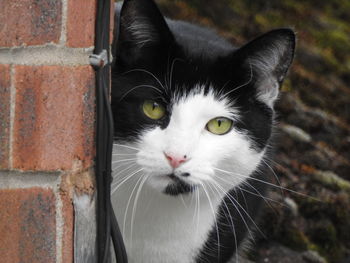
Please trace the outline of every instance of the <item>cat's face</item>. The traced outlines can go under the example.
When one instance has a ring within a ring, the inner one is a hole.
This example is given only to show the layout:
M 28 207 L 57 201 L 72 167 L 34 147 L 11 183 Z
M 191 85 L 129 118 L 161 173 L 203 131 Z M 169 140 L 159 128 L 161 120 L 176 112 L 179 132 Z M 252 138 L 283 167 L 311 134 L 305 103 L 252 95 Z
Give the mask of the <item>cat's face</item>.
M 169 124 L 163 128 L 158 125 L 140 130 L 137 158 L 137 163 L 144 168 L 145 173 L 152 175 L 149 181 L 158 189 L 163 190 L 169 194 L 176 194 L 180 192 L 189 192 L 196 187 L 200 187 L 203 182 L 212 183 L 216 182 L 222 185 L 223 181 L 219 181 L 219 177 L 232 184 L 231 187 L 240 183 L 256 168 L 262 156 L 262 151 L 254 148 L 254 143 L 245 132 L 240 130 L 234 125 L 240 121 L 240 112 L 230 100 L 216 96 L 214 89 L 205 95 L 202 85 L 197 85 L 185 96 L 173 97 L 170 105 L 163 105 L 169 108 Z M 224 170 L 233 174 L 227 174 Z
M 240 184 L 256 170 L 263 157 L 270 138 L 273 118 L 273 104 L 278 94 L 278 88 L 291 62 L 294 46 L 294 34 L 289 30 L 273 31 L 237 50 L 226 47 L 220 52 L 221 47 L 205 43 L 198 43 L 199 52 L 190 47 L 188 37 L 177 36 L 180 32 L 171 32 L 153 2 L 129 0 L 125 2 L 121 15 L 121 25 L 115 65 L 113 73 L 112 107 L 114 115 L 116 134 L 116 153 L 119 157 L 118 170 L 129 171 L 130 176 L 147 177 L 146 183 L 154 187 L 155 191 L 159 191 L 169 195 L 188 194 L 205 185 L 221 188 L 227 190 Z M 217 48 L 217 52 L 212 52 L 212 48 Z

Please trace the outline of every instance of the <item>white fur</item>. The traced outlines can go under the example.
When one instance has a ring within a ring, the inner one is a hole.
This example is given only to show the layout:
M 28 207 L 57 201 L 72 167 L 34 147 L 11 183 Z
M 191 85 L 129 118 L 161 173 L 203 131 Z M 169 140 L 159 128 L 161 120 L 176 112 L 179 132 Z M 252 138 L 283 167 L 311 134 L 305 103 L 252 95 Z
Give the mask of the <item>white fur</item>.
M 248 137 L 234 128 L 228 133 L 224 135 L 215 135 L 206 130 L 206 125 L 208 121 L 216 117 L 224 117 L 231 118 L 235 124 L 239 119 L 238 110 L 225 99 L 216 99 L 213 92 L 204 95 L 199 85 L 196 91 L 183 98 L 174 98 L 170 123 L 164 130 L 157 128 L 144 131 L 138 142 L 133 143 L 119 142 L 114 152 L 115 183 L 112 187 L 112 192 L 120 182 L 124 183 L 114 192 L 112 201 L 126 244 L 127 251 L 131 263 L 147 262 L 178 263 L 194 262 L 194 258 L 202 247 L 210 230 L 215 226 L 215 214 L 225 191 L 241 183 L 256 169 L 264 153 L 255 151 Z M 191 184 L 197 186 L 196 190 L 189 194 L 170 196 L 163 193 L 164 189 L 172 181 L 165 175 L 173 173 L 179 177 L 187 171 L 191 176 L 182 179 Z M 184 163 L 174 170 L 164 156 L 164 152 L 188 157 L 188 161 Z M 220 189 L 214 190 L 214 184 L 220 184 Z
M 271 108 L 273 108 L 274 104 L 278 97 L 279 93 L 279 85 L 277 81 L 273 78 L 271 77 L 270 79 L 266 79 L 258 83 L 259 86 L 257 96 L 258 100 L 265 103 L 266 104 Z
M 264 50 L 260 51 L 249 59 L 248 62 L 255 72 L 259 73 L 259 79 L 262 79 L 257 83 L 258 89 L 257 94 L 257 98 L 262 102 L 266 103 L 270 108 L 273 108 L 274 103 L 278 97 L 279 89 L 279 84 L 283 79 L 285 75 L 276 75 L 276 67 L 285 68 L 282 71 L 286 72 L 290 64 L 281 65 L 281 58 L 283 58 L 289 47 L 288 40 L 284 39 L 278 39 L 268 48 Z

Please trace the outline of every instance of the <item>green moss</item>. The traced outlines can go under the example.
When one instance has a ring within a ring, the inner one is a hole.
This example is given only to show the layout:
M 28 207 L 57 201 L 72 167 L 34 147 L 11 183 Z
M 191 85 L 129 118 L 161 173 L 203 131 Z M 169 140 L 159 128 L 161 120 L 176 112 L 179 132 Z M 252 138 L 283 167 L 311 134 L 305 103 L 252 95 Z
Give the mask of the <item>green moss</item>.
M 327 63 L 332 67 L 338 72 L 342 73 L 349 69 L 343 65 L 350 59 L 349 51 L 350 49 L 350 25 L 344 21 L 337 18 L 333 16 L 328 16 L 324 14 L 317 20 L 322 21 L 322 27 L 321 25 L 309 27 L 309 31 L 310 35 L 314 38 L 316 46 L 320 49 L 320 53 Z
M 230 1 L 230 9 L 231 7 L 234 12 L 235 10 L 235 13 L 240 14 L 241 17 L 247 17 L 249 12 L 246 7 L 244 2 L 242 1 Z
M 279 27 L 284 26 L 286 22 L 282 14 L 274 10 L 269 10 L 268 12 L 264 13 L 257 13 L 254 18 L 255 21 L 254 22 L 263 27 L 264 30 L 273 27 Z
M 350 47 L 350 38 L 349 33 L 341 30 L 331 29 L 333 30 L 329 30 L 314 32 L 314 35 L 317 40 L 319 45 L 323 48 L 330 48 L 337 53 L 343 53 L 348 51 Z
M 347 194 L 343 192 L 344 193 L 340 193 L 332 206 L 331 215 L 338 233 L 339 238 L 345 243 L 350 244 L 350 209 L 349 211 L 350 203 L 350 198 L 349 194 Z
M 350 194 L 350 182 L 346 180 L 345 180 L 334 173 L 330 171 L 318 171 L 312 176 L 316 179 L 315 180 L 321 183 L 325 186 L 331 186 L 335 187 L 340 190 L 348 191 Z
M 186 0 L 188 1 L 184 1 L 191 6 L 191 7 L 196 9 L 199 10 L 200 10 L 202 6 L 201 1 L 197 0 Z
M 293 11 L 298 14 L 299 13 L 304 13 L 306 8 L 306 7 L 305 3 L 300 2 L 293 0 L 286 0 L 288 1 L 283 1 L 284 4 L 286 8 L 287 8 L 291 11 Z
M 317 251 L 315 252 L 320 252 L 322 249 L 317 245 L 311 242 L 309 242 L 308 246 L 308 250 Z
M 283 92 L 288 92 L 292 91 L 292 84 L 290 79 L 288 78 L 287 77 L 284 81 L 282 86 L 281 89 Z
M 266 27 L 269 25 L 269 21 L 266 16 L 265 16 L 261 14 L 256 14 L 254 18 L 254 22 L 261 26 Z
M 296 198 L 299 205 L 299 210 L 302 215 L 307 219 L 311 218 L 320 218 L 324 213 L 327 209 L 327 204 L 324 202 L 315 199 L 310 197 L 299 197 L 297 196 Z
M 316 222 L 310 231 L 310 235 L 313 241 L 323 247 L 326 248 L 332 247 L 336 245 L 337 241 L 337 233 L 336 229 L 332 223 L 328 220 L 322 220 Z
M 331 262 L 338 262 L 344 255 L 345 251 L 344 246 L 350 242 L 350 213 L 349 209 L 350 205 L 349 195 L 344 192 L 337 195 L 329 195 L 321 196 L 322 202 L 316 200 L 311 198 L 301 198 L 297 201 L 300 205 L 300 213 L 306 218 L 308 218 L 308 225 L 305 234 L 309 241 L 308 245 L 308 249 L 314 250 Z
M 295 250 L 303 251 L 307 249 L 310 245 L 310 242 L 307 236 L 300 230 L 296 228 L 287 228 L 282 234 L 279 241 L 286 246 L 291 248 Z

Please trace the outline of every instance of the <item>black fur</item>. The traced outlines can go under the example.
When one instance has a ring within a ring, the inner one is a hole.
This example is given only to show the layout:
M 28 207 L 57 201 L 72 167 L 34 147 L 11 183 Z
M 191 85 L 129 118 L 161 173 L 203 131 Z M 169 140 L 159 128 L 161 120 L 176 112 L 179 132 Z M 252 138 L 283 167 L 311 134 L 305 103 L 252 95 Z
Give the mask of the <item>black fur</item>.
M 192 192 L 195 190 L 194 186 L 190 185 L 186 183 L 182 180 L 176 176 L 172 174 L 169 174 L 171 175 L 167 175 L 174 181 L 174 183 L 167 186 L 164 192 L 164 193 L 169 195 L 176 196 L 180 194 L 187 194 Z
M 173 94 L 166 94 L 161 86 L 166 85 L 184 96 L 191 91 L 195 85 L 200 83 L 204 85 L 208 91 L 210 86 L 222 94 L 229 93 L 229 97 L 240 110 L 241 118 L 236 126 L 251 137 L 257 150 L 261 150 L 265 148 L 271 136 L 273 116 L 273 110 L 264 103 L 256 99 L 261 81 L 268 75 L 281 84 L 293 57 L 295 39 L 293 31 L 289 29 L 278 29 L 261 36 L 241 48 L 235 48 L 228 42 L 218 36 L 211 30 L 181 21 L 165 20 L 152 0 L 126 0 L 123 6 L 119 25 L 118 20 L 120 16 L 120 4 L 117 8 L 116 37 L 113 45 L 115 63 L 112 70 L 112 109 L 114 114 L 115 134 L 116 139 L 131 140 L 137 140 L 139 133 L 147 127 L 158 125 L 166 129 L 171 115 L 171 99 Z M 243 210 L 239 208 L 241 215 L 227 198 L 226 202 L 235 226 L 235 231 L 232 231 L 227 209 L 223 202 L 218 215 L 221 250 L 217 251 L 217 234 L 215 229 L 211 232 L 205 245 L 196 258 L 196 262 L 227 262 L 235 252 L 236 248 L 247 235 L 247 228 L 243 222 L 242 217 L 250 224 L 252 223 Z M 259 191 L 263 195 L 265 187 L 251 178 L 249 182 L 256 190 L 245 185 L 241 186 L 243 190 L 234 189 L 230 192 L 243 208 L 247 210 L 250 218 L 255 218 L 259 210 L 262 199 L 255 191 Z M 140 109 L 144 99 L 153 99 L 166 106 L 167 114 L 163 119 L 156 121 L 145 118 Z M 248 63 L 252 57 L 268 61 L 270 55 L 277 55 L 278 64 L 268 72 L 264 72 L 258 67 L 253 67 Z M 192 191 L 187 186 L 178 182 L 179 188 L 168 188 L 168 194 Z M 284 53 L 274 54 L 274 48 L 280 46 L 284 48 Z M 144 30 L 141 35 L 135 35 L 135 27 Z M 153 86 L 162 92 L 153 89 L 148 86 Z M 257 177 L 257 173 L 251 176 Z
M 263 206 L 263 196 L 265 196 L 268 186 L 260 181 L 270 181 L 268 173 L 261 173 L 255 172 L 246 183 L 239 186 L 239 188 L 231 190 L 228 195 L 222 202 L 217 213 L 219 234 L 217 232 L 216 227 L 213 227 L 205 244 L 196 257 L 196 263 L 204 263 L 208 262 L 215 263 L 226 263 L 233 257 L 236 250 L 247 237 L 251 239 L 251 235 L 255 236 L 263 234 L 258 232 L 255 228 L 257 223 L 257 219 Z M 218 238 L 220 242 L 220 248 L 218 248 Z M 234 225 L 234 230 L 231 226 Z

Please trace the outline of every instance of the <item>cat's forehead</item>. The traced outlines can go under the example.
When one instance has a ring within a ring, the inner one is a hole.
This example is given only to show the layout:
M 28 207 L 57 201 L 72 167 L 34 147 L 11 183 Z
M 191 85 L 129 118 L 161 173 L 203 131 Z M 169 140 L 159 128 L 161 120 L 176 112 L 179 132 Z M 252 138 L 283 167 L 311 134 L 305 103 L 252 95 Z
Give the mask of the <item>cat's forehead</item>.
M 184 117 L 189 120 L 200 118 L 207 121 L 212 118 L 221 116 L 222 117 L 233 118 L 233 119 L 237 118 L 238 114 L 238 108 L 235 107 L 234 101 L 230 100 L 226 97 L 219 93 L 214 89 L 210 86 L 208 87 L 204 85 L 198 84 L 187 93 L 175 93 L 172 102 L 172 107 L 171 118 L 177 120 Z

